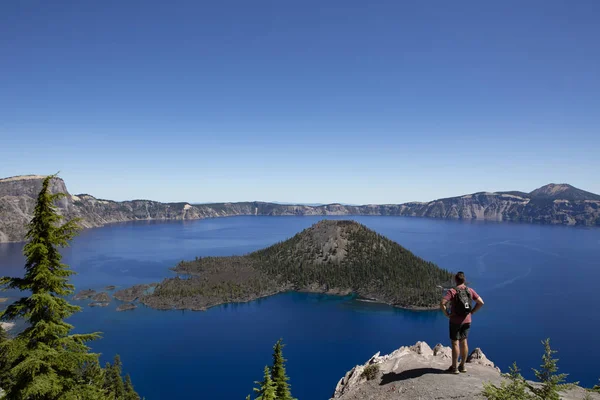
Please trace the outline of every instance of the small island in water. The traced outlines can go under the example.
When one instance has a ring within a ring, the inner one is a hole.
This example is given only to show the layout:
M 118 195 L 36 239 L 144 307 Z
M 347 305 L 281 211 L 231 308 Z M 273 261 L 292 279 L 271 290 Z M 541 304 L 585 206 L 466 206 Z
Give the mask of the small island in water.
M 343 295 L 352 294 L 368 299 L 408 309 L 429 309 L 437 307 L 442 294 L 442 287 L 451 281 L 452 273 L 415 255 L 395 242 L 354 221 L 338 220 L 323 220 L 287 240 L 258 251 L 242 256 L 216 257 L 198 257 L 194 260 L 180 262 L 173 270 L 182 276 L 166 279 L 148 292 L 148 285 L 123 290 L 114 296 L 128 294 L 120 300 L 132 301 L 136 298 L 142 303 L 155 309 L 179 309 L 202 310 L 224 303 L 245 302 L 287 291 L 300 291 Z

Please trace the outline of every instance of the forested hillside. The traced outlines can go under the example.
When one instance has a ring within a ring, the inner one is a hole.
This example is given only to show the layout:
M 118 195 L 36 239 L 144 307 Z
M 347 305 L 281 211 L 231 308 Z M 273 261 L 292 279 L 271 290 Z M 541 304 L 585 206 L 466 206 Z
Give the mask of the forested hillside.
M 402 307 L 435 307 L 442 294 L 441 286 L 450 282 L 451 274 L 435 265 L 420 258 L 398 244 L 354 221 L 324 220 L 285 241 L 244 256 L 226 257 L 206 257 L 180 263 L 175 267 L 175 271 L 186 276 L 167 279 L 158 285 L 153 293 L 142 297 L 144 303 L 157 308 L 185 308 L 200 309 L 227 302 L 244 301 L 289 290 L 344 294 L 354 293 L 363 297 Z

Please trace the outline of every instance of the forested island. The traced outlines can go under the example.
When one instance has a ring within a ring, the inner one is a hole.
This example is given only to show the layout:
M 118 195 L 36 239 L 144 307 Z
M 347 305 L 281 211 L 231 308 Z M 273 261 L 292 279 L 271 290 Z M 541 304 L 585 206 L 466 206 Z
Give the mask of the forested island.
M 425 309 L 436 307 L 442 294 L 441 287 L 451 281 L 451 273 L 417 256 L 393 241 L 354 221 L 336 220 L 323 220 L 287 240 L 261 250 L 242 256 L 218 257 L 204 257 L 182 262 L 172 269 L 180 275 L 160 282 L 150 294 L 143 288 L 124 289 L 123 293 L 136 293 L 131 296 L 124 296 L 123 300 L 132 301 L 135 296 L 143 303 L 156 309 L 182 309 L 203 310 L 216 305 L 233 302 L 244 302 L 287 291 L 303 291 L 336 294 L 350 294 L 404 308 Z

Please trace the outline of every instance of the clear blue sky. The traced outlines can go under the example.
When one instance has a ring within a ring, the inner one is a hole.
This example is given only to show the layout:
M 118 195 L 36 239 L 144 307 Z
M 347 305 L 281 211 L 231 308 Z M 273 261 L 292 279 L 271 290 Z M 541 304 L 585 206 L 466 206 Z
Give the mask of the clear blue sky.
M 393 203 L 417 200 L 421 201 L 484 190 L 531 190 L 549 182 L 568 183 L 600 194 L 600 0 L 458 1 L 191 1 L 137 1 L 13 0 L 0 2 L 0 176 L 60 173 L 72 193 L 85 193 L 116 200 L 147 198 L 164 201 L 230 201 L 253 200 L 300 202 Z

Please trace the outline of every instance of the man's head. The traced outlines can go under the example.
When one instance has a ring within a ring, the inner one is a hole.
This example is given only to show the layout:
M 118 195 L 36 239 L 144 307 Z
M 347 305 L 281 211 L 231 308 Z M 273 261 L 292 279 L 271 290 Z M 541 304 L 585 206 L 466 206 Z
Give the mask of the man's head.
M 464 272 L 460 271 L 455 275 L 455 281 L 457 286 L 461 285 L 465 283 L 465 277 Z

